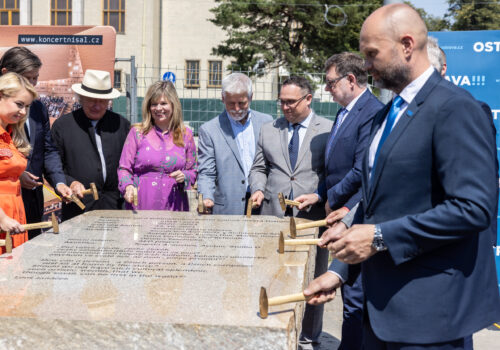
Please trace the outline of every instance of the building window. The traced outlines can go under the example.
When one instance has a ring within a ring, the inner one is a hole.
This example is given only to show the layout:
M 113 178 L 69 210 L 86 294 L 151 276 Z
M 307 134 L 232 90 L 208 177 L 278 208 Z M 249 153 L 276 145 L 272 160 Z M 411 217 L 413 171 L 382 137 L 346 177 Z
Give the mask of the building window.
M 221 87 L 222 75 L 222 61 L 209 61 L 209 76 L 208 87 Z
M 185 87 L 197 88 L 201 84 L 199 83 L 200 61 L 198 60 L 187 60 L 186 63 L 186 72 Z
M 20 23 L 19 4 L 19 0 L 0 0 L 0 25 L 19 25 Z
M 61 26 L 68 25 L 72 25 L 72 0 L 51 0 L 51 25 Z
M 122 70 L 114 70 L 114 82 L 113 84 L 114 88 L 115 88 L 121 91 L 122 85 Z
M 103 0 L 103 24 L 106 25 L 113 26 L 117 33 L 125 33 L 125 0 Z

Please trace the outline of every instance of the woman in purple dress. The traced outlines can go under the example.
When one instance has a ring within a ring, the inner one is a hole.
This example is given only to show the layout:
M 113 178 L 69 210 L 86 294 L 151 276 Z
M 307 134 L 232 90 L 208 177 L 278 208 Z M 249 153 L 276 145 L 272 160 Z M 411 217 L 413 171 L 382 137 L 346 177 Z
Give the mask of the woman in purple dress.
M 192 131 L 183 125 L 181 105 L 174 86 L 170 81 L 158 81 L 149 88 L 144 99 L 142 108 L 143 122 L 132 127 L 125 142 L 118 168 L 119 189 L 124 197 L 127 209 L 189 211 L 189 205 L 186 190 L 193 186 L 196 180 L 197 170 L 196 148 Z M 137 188 L 138 206 L 133 206 L 133 200 L 134 188 Z

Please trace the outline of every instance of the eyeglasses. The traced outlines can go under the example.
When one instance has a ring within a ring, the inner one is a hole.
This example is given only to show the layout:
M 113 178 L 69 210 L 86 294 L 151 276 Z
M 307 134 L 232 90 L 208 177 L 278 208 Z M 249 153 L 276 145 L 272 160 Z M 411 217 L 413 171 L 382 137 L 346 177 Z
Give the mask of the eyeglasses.
M 326 85 L 327 89 L 331 89 L 335 87 L 338 83 L 339 81 L 348 76 L 349 75 L 343 75 L 343 76 L 330 80 L 326 80 Z
M 295 108 L 298 104 L 299 103 L 309 95 L 310 94 L 307 94 L 305 95 L 299 99 L 295 100 L 284 100 L 278 99 L 277 102 L 278 106 L 284 107 L 285 106 L 292 108 Z

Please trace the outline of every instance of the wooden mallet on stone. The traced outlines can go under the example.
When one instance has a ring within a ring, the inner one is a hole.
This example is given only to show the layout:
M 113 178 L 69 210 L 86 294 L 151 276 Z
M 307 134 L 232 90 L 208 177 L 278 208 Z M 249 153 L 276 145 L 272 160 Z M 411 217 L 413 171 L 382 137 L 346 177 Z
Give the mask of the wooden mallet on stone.
M 25 230 L 41 229 L 46 228 L 53 228 L 54 233 L 59 233 L 59 227 L 57 218 L 53 212 L 51 215 L 51 221 L 27 224 L 22 225 Z
M 278 250 L 279 254 L 284 254 L 285 249 L 285 245 L 291 245 L 295 246 L 300 245 L 318 245 L 316 244 L 322 240 L 320 239 L 290 239 L 286 240 L 285 241 L 284 236 L 282 231 L 280 231 L 279 245 L 279 249 Z
M 293 294 L 269 298 L 267 296 L 266 288 L 262 287 L 261 288 L 259 300 L 259 309 L 260 317 L 264 319 L 268 317 L 269 306 L 280 305 L 284 304 L 305 301 L 309 299 L 302 293 Z
M 285 199 L 283 193 L 279 192 L 281 193 L 278 193 L 278 197 L 280 205 L 283 211 L 286 211 L 286 207 L 287 205 L 294 206 L 298 206 L 302 203 L 299 202 L 287 199 Z
M 11 235 L 9 230 L 8 232 L 7 230 L 5 239 L 1 240 L 0 241 L 0 246 L 5 246 L 6 252 L 7 253 L 11 253 L 12 251 L 12 240 Z
M 295 221 L 294 217 L 290 217 L 290 235 L 292 238 L 296 238 L 296 235 L 297 231 L 306 229 L 327 226 L 327 221 L 326 219 L 315 221 L 300 224 L 296 224 Z
M 92 194 L 94 199 L 94 200 L 98 200 L 99 198 L 98 192 L 96 187 L 95 183 L 90 183 L 90 188 L 83 191 L 82 192 L 83 195 L 87 195 Z

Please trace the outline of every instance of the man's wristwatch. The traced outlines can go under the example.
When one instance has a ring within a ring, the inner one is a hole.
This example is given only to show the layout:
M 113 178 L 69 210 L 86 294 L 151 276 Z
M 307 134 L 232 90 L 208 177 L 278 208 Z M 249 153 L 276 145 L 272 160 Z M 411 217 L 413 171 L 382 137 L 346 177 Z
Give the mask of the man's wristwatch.
M 387 250 L 387 248 L 384 242 L 380 226 L 379 225 L 375 225 L 375 229 L 374 236 L 372 243 L 372 247 L 378 252 Z

